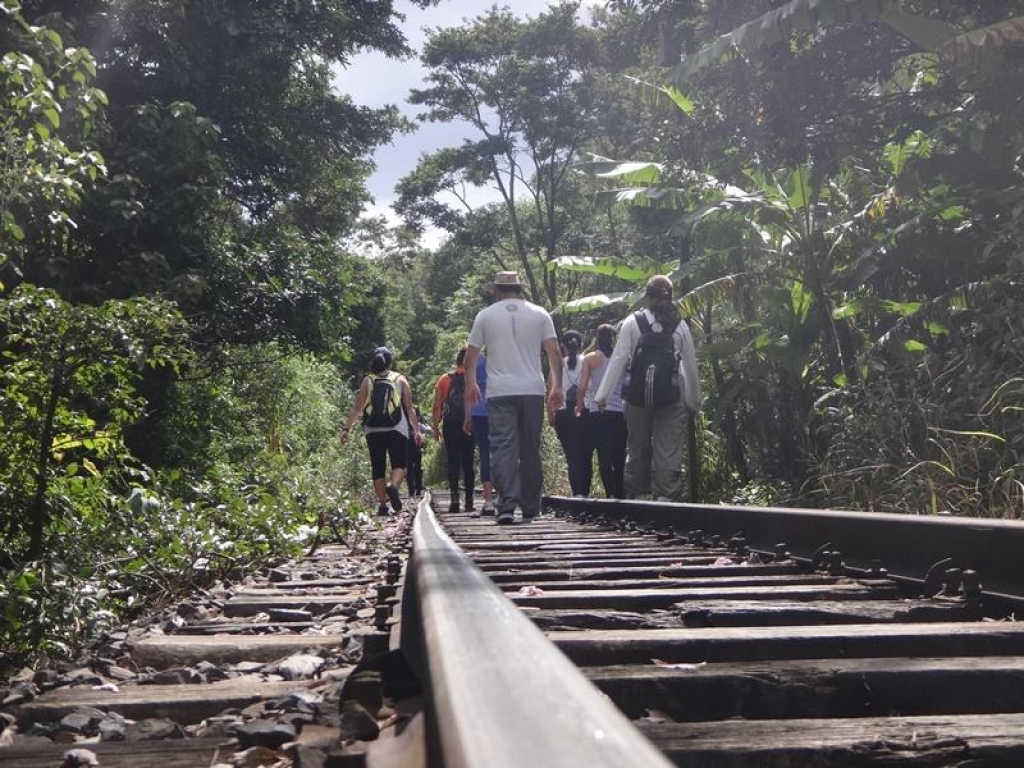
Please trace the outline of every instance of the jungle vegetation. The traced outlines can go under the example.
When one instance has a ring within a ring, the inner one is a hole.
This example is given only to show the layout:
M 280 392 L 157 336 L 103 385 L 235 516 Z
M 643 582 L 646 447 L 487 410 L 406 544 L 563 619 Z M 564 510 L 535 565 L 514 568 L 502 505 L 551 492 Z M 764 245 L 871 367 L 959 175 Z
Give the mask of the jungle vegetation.
M 1024 510 L 1024 292 L 1024 1 L 1012 0 L 615 0 L 587 13 L 566 1 L 531 19 L 494 6 L 457 27 L 432 29 L 422 52 L 409 51 L 391 3 L 357 0 L 240 2 L 223 0 L 0 0 L 0 650 L 7 664 L 69 653 L 75 644 L 146 607 L 353 529 L 368 506 L 365 458 L 337 443 L 337 426 L 372 347 L 388 344 L 427 413 L 434 381 L 455 356 L 495 269 L 517 269 L 560 327 L 592 331 L 629 313 L 650 274 L 670 274 L 698 345 L 705 408 L 695 419 L 698 500 L 1019 518 Z M 331 71 L 365 49 L 421 58 L 428 79 L 408 96 L 425 120 L 469 126 L 469 138 L 423 156 L 395 190 L 402 226 L 362 218 L 372 151 L 409 126 L 396 107 L 369 110 L 333 88 Z M 546 436 L 546 487 L 565 490 L 558 450 Z M 473 205 L 472 185 L 497 189 L 497 203 Z M 429 226 L 445 233 L 441 245 L 429 249 L 418 236 Z M 440 452 L 427 457 L 437 480 Z

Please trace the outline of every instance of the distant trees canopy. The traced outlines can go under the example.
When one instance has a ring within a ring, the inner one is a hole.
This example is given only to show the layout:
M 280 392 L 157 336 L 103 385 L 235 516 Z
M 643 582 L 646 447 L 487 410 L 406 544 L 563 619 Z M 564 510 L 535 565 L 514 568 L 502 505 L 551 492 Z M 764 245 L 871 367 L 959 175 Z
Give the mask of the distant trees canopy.
M 42 244 L 43 234 L 30 228 L 24 234 L 36 257 L 22 265 L 25 280 L 54 287 L 71 299 L 93 301 L 157 291 L 176 299 L 206 343 L 290 337 L 300 344 L 323 348 L 322 313 L 343 303 L 342 281 L 324 271 L 333 240 L 348 230 L 368 197 L 363 182 L 371 169 L 368 154 L 404 124 L 393 108 L 369 109 L 332 90 L 330 67 L 369 47 L 394 55 L 407 52 L 389 2 L 276 2 L 255 4 L 226 0 L 164 2 L 133 0 L 129 2 L 30 0 L 21 7 L 25 19 L 61 32 L 69 43 L 90 49 L 98 67 L 96 82 L 110 103 L 93 139 L 109 171 L 85 199 L 73 241 Z

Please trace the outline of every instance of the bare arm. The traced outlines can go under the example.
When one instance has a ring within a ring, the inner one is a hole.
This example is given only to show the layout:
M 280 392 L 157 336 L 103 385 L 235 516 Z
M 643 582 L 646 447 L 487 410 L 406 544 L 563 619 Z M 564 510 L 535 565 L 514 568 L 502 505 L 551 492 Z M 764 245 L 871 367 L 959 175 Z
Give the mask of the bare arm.
M 596 355 L 601 353 L 590 353 L 585 356 L 583 360 L 579 382 L 577 386 L 577 392 L 575 408 L 575 414 L 577 417 L 581 415 L 584 408 L 585 394 L 589 385 L 589 381 L 592 370 L 595 366 Z
M 481 394 L 476 375 L 477 361 L 482 348 L 471 345 L 467 346 L 464 362 L 465 379 L 464 396 L 464 411 L 463 430 L 467 435 L 472 433 L 472 420 L 471 411 L 476 404 L 480 402 Z
M 432 409 L 432 418 L 435 429 L 434 436 L 436 441 L 440 442 L 442 431 L 440 427 L 441 423 L 443 405 L 440 382 L 440 377 L 435 385 L 434 398 Z
M 564 394 L 562 390 L 562 360 L 557 338 L 544 339 L 544 347 L 549 363 L 551 385 L 548 395 L 549 408 L 556 410 L 564 405 Z
M 419 421 L 412 403 L 411 386 L 406 378 L 402 375 L 399 380 L 402 401 L 410 426 L 412 436 L 416 445 L 422 444 L 422 436 L 419 430 Z
M 360 385 L 355 402 L 347 415 L 342 431 L 341 438 L 342 444 L 347 443 L 350 430 L 364 409 L 370 393 L 370 378 L 365 376 Z

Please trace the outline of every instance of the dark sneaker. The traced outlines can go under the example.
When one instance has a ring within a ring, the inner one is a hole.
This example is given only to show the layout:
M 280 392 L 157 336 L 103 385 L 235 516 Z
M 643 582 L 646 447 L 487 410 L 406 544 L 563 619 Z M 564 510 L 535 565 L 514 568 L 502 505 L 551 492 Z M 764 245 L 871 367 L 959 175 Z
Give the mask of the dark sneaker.
M 377 515 L 384 517 L 390 516 L 391 513 L 387 503 L 379 503 L 377 510 Z
M 497 525 L 510 525 L 514 523 L 514 514 L 511 512 L 504 511 L 498 513 L 496 521 Z
M 453 501 L 449 502 L 448 511 L 449 514 L 454 514 L 459 513 L 460 509 L 458 501 Z
M 395 512 L 402 512 L 402 501 L 398 489 L 392 485 L 388 485 L 385 489 L 392 508 Z
M 496 509 L 492 503 L 485 503 L 482 508 L 481 513 L 484 516 L 496 516 Z

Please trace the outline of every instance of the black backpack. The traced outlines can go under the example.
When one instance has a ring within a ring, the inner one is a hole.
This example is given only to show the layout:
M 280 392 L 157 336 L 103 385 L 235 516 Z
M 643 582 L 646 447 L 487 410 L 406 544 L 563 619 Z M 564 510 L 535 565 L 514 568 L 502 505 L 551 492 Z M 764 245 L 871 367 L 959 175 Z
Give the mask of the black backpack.
M 675 327 L 655 333 L 642 310 L 635 313 L 641 336 L 632 356 L 623 392 L 626 401 L 635 406 L 650 408 L 669 405 L 679 400 L 679 359 L 675 350 L 674 335 Z
M 443 419 L 450 423 L 463 424 L 465 412 L 464 404 L 465 384 L 465 374 L 461 372 L 449 373 L 449 386 L 444 405 L 444 412 Z
M 402 416 L 401 392 L 398 383 L 399 374 L 392 372 L 385 376 L 371 376 L 372 380 L 371 394 L 363 412 L 363 424 L 368 427 L 375 428 L 384 428 L 395 427 L 400 423 Z

